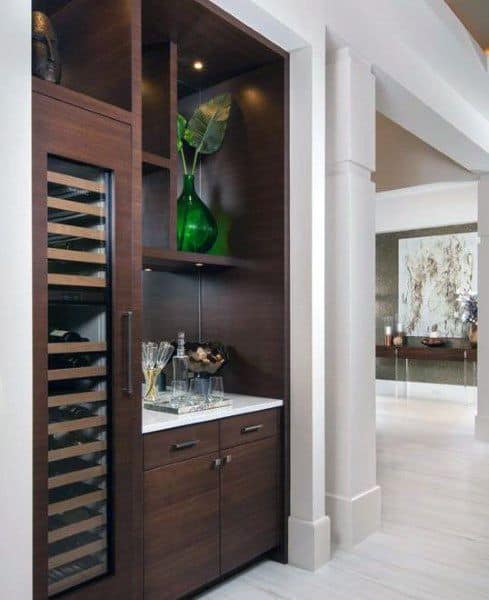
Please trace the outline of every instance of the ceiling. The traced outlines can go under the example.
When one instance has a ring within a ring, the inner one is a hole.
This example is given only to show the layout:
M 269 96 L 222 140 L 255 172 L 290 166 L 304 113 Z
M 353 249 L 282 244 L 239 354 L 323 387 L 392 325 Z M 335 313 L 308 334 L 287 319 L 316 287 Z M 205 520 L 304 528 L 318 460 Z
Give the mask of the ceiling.
M 446 2 L 478 43 L 484 50 L 489 50 L 489 0 L 445 0 Z

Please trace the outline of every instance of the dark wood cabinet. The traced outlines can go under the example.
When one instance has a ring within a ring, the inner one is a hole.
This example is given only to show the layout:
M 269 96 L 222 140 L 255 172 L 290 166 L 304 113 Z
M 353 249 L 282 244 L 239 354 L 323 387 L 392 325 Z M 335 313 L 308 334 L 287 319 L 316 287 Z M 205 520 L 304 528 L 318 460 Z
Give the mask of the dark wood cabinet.
M 34 500 L 34 599 L 57 595 L 73 600 L 118 598 L 137 600 L 143 597 L 143 577 L 148 598 L 174 598 L 211 581 L 274 547 L 276 559 L 287 561 L 289 366 L 288 54 L 206 0 L 52 0 L 33 0 L 32 9 L 46 11 L 57 33 L 63 61 L 63 76 L 59 85 L 33 77 L 33 132 Z M 224 375 L 226 392 L 284 399 L 283 408 L 143 436 L 141 432 L 141 339 L 172 340 L 181 328 L 189 340 L 220 340 L 230 352 Z M 201 101 L 229 92 L 234 100 L 224 144 L 217 154 L 203 157 L 197 173 L 198 192 L 219 221 L 219 244 L 208 254 L 181 252 L 177 244 L 178 187 L 181 179 L 176 140 L 177 113 L 190 115 Z M 77 331 L 80 339 L 54 343 L 47 335 L 53 329 Z M 200 73 L 191 67 L 197 57 L 206 65 Z M 144 541 L 146 572 L 142 572 Z
M 281 491 L 279 460 L 280 436 L 272 424 L 278 422 L 281 410 L 273 409 L 207 423 L 149 434 L 145 440 L 146 469 L 144 479 L 144 600 L 173 600 L 196 590 L 273 549 L 280 545 Z M 241 444 L 228 448 L 222 447 L 223 432 L 240 432 L 243 428 L 262 423 L 269 425 L 261 434 L 264 439 L 246 442 L 246 436 Z M 203 445 L 195 444 L 188 450 L 184 447 L 182 452 L 205 453 L 210 444 L 217 444 L 221 438 L 221 447 L 216 452 L 182 460 L 177 450 L 169 456 L 167 450 L 175 445 L 198 441 L 200 436 L 204 441 Z M 154 467 L 159 454 L 160 466 Z
M 175 599 L 219 577 L 219 472 L 216 454 L 196 458 L 146 471 L 144 482 L 144 526 L 145 530 L 144 565 L 144 600 Z
M 277 546 L 279 542 L 278 532 L 280 513 L 278 500 L 279 496 L 278 445 L 276 436 L 242 445 L 223 451 L 224 466 L 221 473 L 221 573 L 225 574 L 243 565 Z

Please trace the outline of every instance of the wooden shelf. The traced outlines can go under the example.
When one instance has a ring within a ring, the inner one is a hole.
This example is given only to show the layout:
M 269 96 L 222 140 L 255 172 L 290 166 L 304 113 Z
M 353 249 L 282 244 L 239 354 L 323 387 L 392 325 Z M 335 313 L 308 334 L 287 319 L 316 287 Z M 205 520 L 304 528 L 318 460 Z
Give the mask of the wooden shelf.
M 73 287 L 87 287 L 106 288 L 106 282 L 105 278 L 97 277 L 73 275 L 55 274 L 48 274 L 48 285 L 66 286 Z
M 99 552 L 107 547 L 107 542 L 105 538 L 98 540 L 64 553 L 53 556 L 48 561 L 48 568 L 51 569 L 56 568 L 92 554 Z
M 54 595 L 81 584 L 94 578 L 104 574 L 107 570 L 105 564 L 100 564 L 65 578 L 48 586 L 48 590 L 49 596 Z
M 152 153 L 143 151 L 142 155 L 143 169 L 147 171 L 152 170 L 151 167 L 156 168 L 161 168 L 170 170 L 174 167 L 172 160 L 169 158 L 165 157 Z
M 48 516 L 50 516 L 61 513 L 81 507 L 90 505 L 100 501 L 106 500 L 107 496 L 106 490 L 100 490 L 84 494 L 62 501 L 49 504 L 48 509 Z
M 34 76 L 32 78 L 32 91 L 62 102 L 84 108 L 85 110 L 99 114 L 129 124 L 133 124 L 133 116 L 131 112 L 115 105 L 97 99 L 91 96 L 70 89 L 58 84 L 40 79 Z
M 47 253 L 47 259 L 73 262 L 77 262 L 91 264 L 98 264 L 105 265 L 107 261 L 105 253 L 99 253 L 69 250 L 53 248 L 48 248 Z
M 55 476 L 48 478 L 48 489 L 52 489 L 73 483 L 80 482 L 97 477 L 103 476 L 107 474 L 107 469 L 105 465 L 98 465 L 78 470 Z
M 52 171 L 47 171 L 47 179 L 48 183 L 54 183 L 60 185 L 66 186 L 102 194 L 105 194 L 105 184 L 102 182 L 94 181 Z
M 104 207 L 94 204 L 79 202 L 52 197 L 47 197 L 47 204 L 48 208 L 72 213 L 96 216 L 102 218 L 106 216 Z
M 107 418 L 104 416 L 95 416 L 93 417 L 83 418 L 51 423 L 48 426 L 48 434 L 61 434 L 74 431 L 104 426 L 107 424 Z
M 48 222 L 47 233 L 78 238 L 90 239 L 100 241 L 105 241 L 105 232 L 102 230 L 88 228 L 51 222 Z
M 98 391 L 85 392 L 81 393 L 63 394 L 48 397 L 48 406 L 49 408 L 61 406 L 66 406 L 76 404 L 80 404 L 96 402 L 106 401 L 107 397 L 105 390 L 96 390 Z
M 48 461 L 51 462 L 68 458 L 71 458 L 88 454 L 105 451 L 107 448 L 107 441 L 97 441 L 89 443 L 76 445 L 49 451 L 48 454 Z
M 50 369 L 48 372 L 48 381 L 57 381 L 75 379 L 94 377 L 102 377 L 106 375 L 106 367 L 93 366 L 89 367 L 72 368 L 56 369 Z
M 62 527 L 60 527 L 48 533 L 48 543 L 52 543 L 83 532 L 103 526 L 107 523 L 106 515 L 99 515 Z
M 101 352 L 106 352 L 107 348 L 106 342 L 71 342 L 65 343 L 60 342 L 56 343 L 48 343 L 48 354 L 82 353 Z
M 157 249 L 146 246 L 143 250 L 143 268 L 159 271 L 180 272 L 194 271 L 199 268 L 213 271 L 239 267 L 244 265 L 244 261 L 233 257 L 194 253 L 182 252 L 174 250 Z

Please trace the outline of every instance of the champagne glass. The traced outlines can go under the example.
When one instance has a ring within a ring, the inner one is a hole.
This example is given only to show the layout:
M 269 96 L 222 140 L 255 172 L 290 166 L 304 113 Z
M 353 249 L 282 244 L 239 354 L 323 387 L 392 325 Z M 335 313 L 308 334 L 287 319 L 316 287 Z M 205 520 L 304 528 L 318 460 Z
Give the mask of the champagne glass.
M 174 349 L 172 344 L 166 341 L 162 341 L 158 343 L 149 341 L 142 343 L 142 368 L 145 379 L 146 387 L 144 399 L 155 403 L 157 399 L 157 384 L 158 378 L 172 356 Z

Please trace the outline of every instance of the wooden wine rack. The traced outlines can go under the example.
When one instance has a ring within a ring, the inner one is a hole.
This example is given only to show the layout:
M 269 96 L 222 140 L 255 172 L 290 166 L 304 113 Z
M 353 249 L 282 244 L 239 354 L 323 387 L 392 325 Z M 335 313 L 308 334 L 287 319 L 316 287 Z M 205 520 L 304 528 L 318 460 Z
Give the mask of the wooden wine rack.
M 83 341 L 47 342 L 47 353 L 51 366 L 47 371 L 49 420 L 47 433 L 50 441 L 47 459 L 49 467 L 47 486 L 49 497 L 47 512 L 49 520 L 47 539 L 48 547 L 49 595 L 56 594 L 107 572 L 108 558 L 109 496 L 107 478 L 109 470 L 108 435 L 108 362 L 109 351 L 106 326 L 110 304 L 108 271 L 107 232 L 109 213 L 108 175 L 100 170 L 56 158 L 47 174 L 47 248 L 48 270 L 47 283 L 50 288 L 99 288 L 103 293 L 95 318 L 93 306 L 88 310 L 83 301 L 64 305 L 62 294 L 49 305 L 50 326 L 70 330 L 83 325 L 85 317 L 88 329 L 96 327 L 98 340 L 83 332 Z M 81 176 L 85 170 L 88 176 Z

